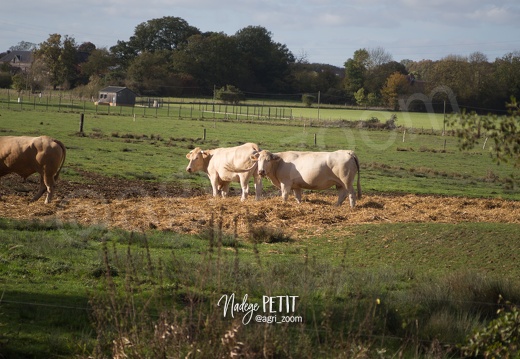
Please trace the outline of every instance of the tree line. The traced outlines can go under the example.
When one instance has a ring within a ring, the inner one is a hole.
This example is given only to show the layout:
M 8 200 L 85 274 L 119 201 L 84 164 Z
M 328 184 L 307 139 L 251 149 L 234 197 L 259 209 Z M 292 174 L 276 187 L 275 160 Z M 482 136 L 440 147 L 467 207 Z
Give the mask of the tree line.
M 381 106 L 398 110 L 438 110 L 447 103 L 449 111 L 459 106 L 482 112 L 505 109 L 506 102 L 512 97 L 520 98 L 520 51 L 514 51 L 492 61 L 479 51 L 467 56 L 450 55 L 438 61 L 427 60 L 417 61 L 408 60 L 394 61 L 391 55 L 382 48 L 360 49 L 344 62 L 344 68 L 325 64 L 309 63 L 305 54 L 296 56 L 283 44 L 274 41 L 270 32 L 262 26 L 248 26 L 231 35 L 220 32 L 202 32 L 179 17 L 166 16 L 144 22 L 136 26 L 134 33 L 127 41 L 120 40 L 110 48 L 98 48 L 91 42 L 77 44 L 74 38 L 67 35 L 51 34 L 47 40 L 38 45 L 22 42 L 9 50 L 33 50 L 33 63 L 28 73 L 17 72 L 8 63 L 0 66 L 0 87 L 37 91 L 49 88 L 71 89 L 83 97 L 96 97 L 100 88 L 110 85 L 128 87 L 143 96 L 213 96 L 216 89 L 236 88 L 246 97 L 265 97 L 269 94 L 294 99 L 295 96 L 316 101 L 316 93 L 321 103 L 366 106 Z

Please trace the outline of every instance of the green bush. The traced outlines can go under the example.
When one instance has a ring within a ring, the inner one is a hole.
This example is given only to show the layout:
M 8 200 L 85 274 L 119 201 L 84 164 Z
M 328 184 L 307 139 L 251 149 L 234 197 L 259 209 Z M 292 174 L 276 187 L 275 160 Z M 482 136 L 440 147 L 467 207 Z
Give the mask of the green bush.
M 245 100 L 245 96 L 239 89 L 234 86 L 230 85 L 227 85 L 216 91 L 215 95 L 216 99 L 221 101 L 225 103 L 239 104 L 241 101 Z
M 483 356 L 486 358 L 516 358 L 520 357 L 519 342 L 520 344 L 520 313 L 517 306 L 512 305 L 509 309 L 498 309 L 499 317 L 493 320 L 484 328 L 476 330 L 467 340 L 467 344 L 462 347 L 463 352 L 465 356 Z
M 316 97 L 310 94 L 303 94 L 302 97 L 302 101 L 305 106 L 310 107 L 311 107 L 314 102 L 315 102 L 316 98 Z

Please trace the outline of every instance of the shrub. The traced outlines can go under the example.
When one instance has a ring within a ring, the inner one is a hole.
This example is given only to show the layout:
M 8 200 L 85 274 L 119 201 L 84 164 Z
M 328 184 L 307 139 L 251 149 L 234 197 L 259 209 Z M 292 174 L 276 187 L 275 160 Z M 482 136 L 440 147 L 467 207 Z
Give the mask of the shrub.
M 245 100 L 245 96 L 239 89 L 234 86 L 230 85 L 227 85 L 216 91 L 215 95 L 216 99 L 221 101 L 225 103 L 239 104 L 241 101 Z
M 517 306 L 510 306 L 510 309 L 498 309 L 499 317 L 492 321 L 484 328 L 476 330 L 467 340 L 467 344 L 461 347 L 465 356 L 478 356 L 482 355 L 486 358 L 517 358 L 520 354 L 519 346 L 520 340 L 520 313 Z
M 305 106 L 310 107 L 311 107 L 313 103 L 314 103 L 316 98 L 313 95 L 309 94 L 303 94 L 302 97 L 302 101 Z

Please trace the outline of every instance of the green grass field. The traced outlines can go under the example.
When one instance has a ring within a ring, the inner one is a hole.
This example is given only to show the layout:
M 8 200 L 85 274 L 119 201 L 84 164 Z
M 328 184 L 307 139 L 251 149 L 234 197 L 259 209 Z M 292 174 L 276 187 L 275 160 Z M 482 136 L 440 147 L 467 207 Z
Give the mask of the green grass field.
M 478 147 L 471 151 L 464 152 L 458 151 L 457 140 L 454 136 L 444 136 L 438 131 L 412 129 L 387 131 L 361 129 L 345 127 L 312 127 L 295 124 L 250 123 L 238 121 L 183 119 L 164 117 L 146 117 L 116 116 L 85 114 L 84 119 L 84 137 L 78 135 L 80 115 L 75 113 L 66 113 L 26 111 L 1 111 L 0 132 L 5 135 L 50 135 L 62 140 L 69 149 L 63 177 L 73 176 L 76 170 L 92 171 L 112 176 L 120 176 L 128 178 L 148 178 L 159 181 L 178 181 L 189 183 L 207 184 L 207 179 L 203 175 L 187 176 L 184 170 L 187 163 L 184 155 L 198 145 L 204 149 L 236 145 L 246 142 L 256 142 L 263 148 L 273 151 L 295 150 L 328 151 L 339 149 L 353 149 L 358 155 L 362 166 L 363 186 L 365 191 L 424 193 L 520 199 L 513 179 L 515 169 L 509 165 L 497 165 L 492 161 L 487 148 Z
M 324 225 L 320 236 L 296 238 L 277 237 L 269 243 L 219 233 L 218 223 L 199 236 L 168 231 L 129 232 L 100 226 L 88 227 L 57 221 L 18 221 L 0 217 L 0 354 L 9 358 L 90 357 L 105 358 L 124 354 L 128 357 L 228 357 L 233 353 L 247 356 L 329 358 L 338 357 L 450 357 L 463 355 L 457 348 L 473 330 L 483 326 L 496 315 L 499 295 L 514 303 L 520 303 L 519 269 L 517 263 L 519 224 L 509 223 L 402 223 L 347 225 L 341 235 Z M 107 176 L 208 188 L 207 176 L 186 174 L 186 153 L 195 147 L 209 148 L 236 145 L 250 140 L 271 151 L 295 150 L 328 151 L 342 148 L 355 150 L 360 159 L 363 193 L 408 193 L 520 200 L 513 167 L 495 164 L 482 146 L 468 152 L 460 152 L 455 137 L 441 135 L 438 121 L 419 114 L 397 116 L 397 126 L 409 122 L 413 125 L 391 131 L 332 126 L 326 124 L 360 115 L 346 110 L 341 114 L 320 109 L 320 121 L 300 120 L 293 109 L 294 120 L 191 119 L 173 116 L 85 113 L 83 135 L 78 135 L 80 113 L 8 109 L 0 105 L 0 135 L 51 135 L 63 141 L 68 149 L 62 179 L 83 182 L 82 170 Z M 302 322 L 279 325 L 252 323 L 245 325 L 224 315 L 216 304 L 223 294 L 232 293 L 261 303 L 262 296 L 293 295 L 300 297 L 292 319 L 301 317 Z

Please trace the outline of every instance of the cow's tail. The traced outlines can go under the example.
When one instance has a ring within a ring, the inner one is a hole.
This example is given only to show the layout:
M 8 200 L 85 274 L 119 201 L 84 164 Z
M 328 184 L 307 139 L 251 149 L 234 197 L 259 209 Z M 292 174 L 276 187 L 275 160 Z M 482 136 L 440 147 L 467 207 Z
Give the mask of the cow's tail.
M 359 161 L 355 153 L 352 153 L 352 157 L 354 158 L 356 164 L 357 170 L 357 199 L 361 199 L 362 195 L 360 180 L 360 168 Z
M 52 140 L 59 145 L 61 147 L 63 154 L 60 166 L 58 169 L 58 170 L 54 176 L 54 181 L 58 180 L 59 176 L 60 173 L 65 161 L 66 155 L 66 148 L 62 142 L 58 140 L 54 139 Z
M 230 164 L 226 164 L 224 167 L 226 170 L 231 172 L 238 173 L 243 173 L 248 172 L 254 169 L 257 165 L 257 164 L 255 161 L 250 167 L 243 169 L 237 168 Z

